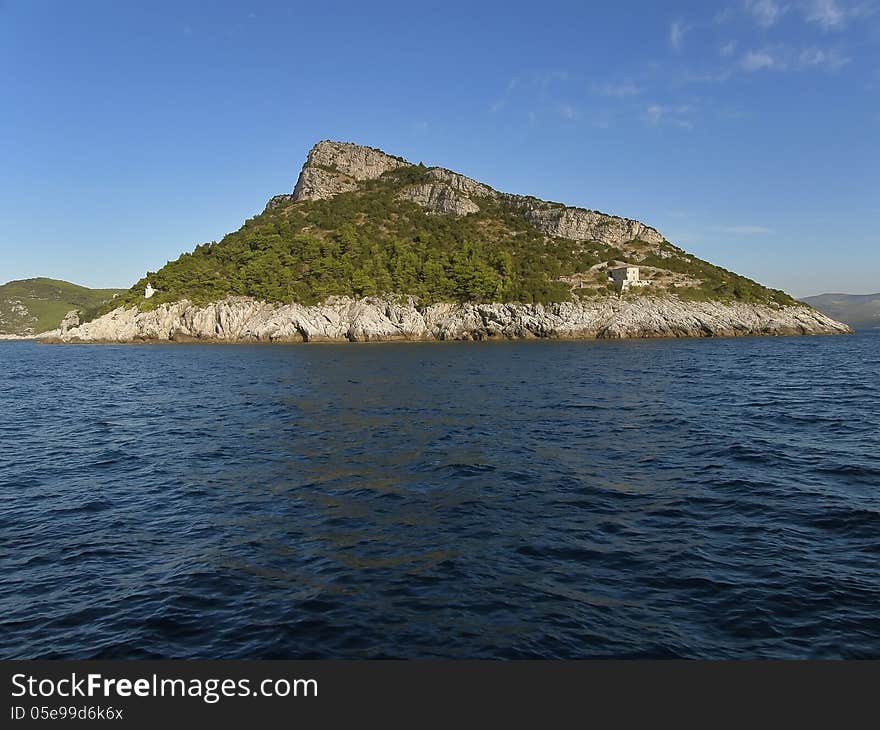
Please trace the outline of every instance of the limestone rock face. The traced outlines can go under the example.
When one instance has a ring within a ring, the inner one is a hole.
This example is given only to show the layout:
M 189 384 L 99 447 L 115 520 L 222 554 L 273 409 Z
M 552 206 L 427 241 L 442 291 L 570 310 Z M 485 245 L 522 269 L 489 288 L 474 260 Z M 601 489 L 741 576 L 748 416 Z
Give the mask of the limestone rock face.
M 399 197 L 416 203 L 426 209 L 433 212 L 456 215 L 464 215 L 479 212 L 480 207 L 465 195 L 444 184 L 418 184 L 405 187 L 400 193 Z
M 428 170 L 428 175 L 459 193 L 469 197 L 497 197 L 498 193 L 490 187 L 465 176 L 440 167 L 433 167 Z
M 611 245 L 617 245 L 637 239 L 650 243 L 658 244 L 663 242 L 664 238 L 657 230 L 638 221 L 577 208 L 557 207 L 550 208 L 532 207 L 527 202 L 524 206 L 524 216 L 535 226 L 549 235 L 576 240 L 595 240 Z
M 593 211 L 550 204 L 533 197 L 498 192 L 489 186 L 455 172 L 439 167 L 427 168 L 427 175 L 437 181 L 406 187 L 400 194 L 401 198 L 410 200 L 435 213 L 465 215 L 480 211 L 480 198 L 500 199 L 514 205 L 526 219 L 547 235 L 582 241 L 596 240 L 611 245 L 618 245 L 637 239 L 657 245 L 665 240 L 657 230 L 638 221 Z M 318 143 L 311 149 L 292 194 L 277 195 L 269 200 L 265 209 L 269 210 L 292 202 L 329 199 L 340 194 L 356 190 L 361 182 L 377 178 L 385 173 L 412 164 L 376 149 L 351 143 L 325 140 Z
M 302 169 L 291 198 L 294 202 L 304 200 L 318 200 L 332 198 L 339 194 L 352 191 L 357 188 L 357 182 L 341 174 L 320 168 L 306 166 Z
M 62 335 L 66 334 L 71 329 L 80 325 L 79 310 L 71 310 L 65 315 L 60 324 L 60 331 Z
M 306 163 L 301 172 L 293 192 L 293 201 L 326 199 L 331 198 L 340 193 L 357 189 L 357 183 L 377 178 L 386 172 L 410 164 L 405 161 L 372 148 L 345 142 L 323 141 L 316 144 L 309 153 Z
M 234 342 L 433 340 L 479 340 L 493 338 L 626 338 L 814 334 L 835 334 L 851 332 L 848 327 L 805 305 L 777 306 L 738 303 L 704 302 L 683 302 L 674 297 L 645 297 L 619 300 L 614 298 L 553 304 L 441 303 L 421 307 L 413 297 L 354 299 L 337 296 L 315 306 L 272 304 L 248 298 L 230 298 L 199 307 L 185 301 L 163 305 L 143 313 L 134 308 L 119 308 L 91 322 L 46 334 L 47 341 L 77 342 L 190 341 L 194 340 Z

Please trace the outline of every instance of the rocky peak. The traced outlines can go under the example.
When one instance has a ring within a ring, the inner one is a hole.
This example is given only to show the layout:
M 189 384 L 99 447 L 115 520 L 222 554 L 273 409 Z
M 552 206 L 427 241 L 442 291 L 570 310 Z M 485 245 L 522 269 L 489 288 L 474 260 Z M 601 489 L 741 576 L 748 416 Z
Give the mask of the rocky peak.
M 293 201 L 328 199 L 338 194 L 356 189 L 358 183 L 377 178 L 387 171 L 410 165 L 406 160 L 386 154 L 380 150 L 347 142 L 324 140 L 316 144 L 309 153 L 293 192 Z
M 439 167 L 431 167 L 426 171 L 432 182 L 408 186 L 400 191 L 399 198 L 411 201 L 436 214 L 467 215 L 480 212 L 480 200 L 487 198 L 499 199 L 514 207 L 533 225 L 547 235 L 581 241 L 599 241 L 612 245 L 621 245 L 634 240 L 657 244 L 666 240 L 657 230 L 638 221 L 584 209 L 553 204 L 528 196 L 500 193 L 488 186 L 458 173 Z M 339 194 L 356 190 L 361 182 L 378 178 L 387 172 L 412 165 L 407 160 L 386 153 L 378 149 L 348 142 L 322 140 L 311 149 L 292 193 L 273 197 L 266 206 L 269 210 L 293 202 L 330 199 Z

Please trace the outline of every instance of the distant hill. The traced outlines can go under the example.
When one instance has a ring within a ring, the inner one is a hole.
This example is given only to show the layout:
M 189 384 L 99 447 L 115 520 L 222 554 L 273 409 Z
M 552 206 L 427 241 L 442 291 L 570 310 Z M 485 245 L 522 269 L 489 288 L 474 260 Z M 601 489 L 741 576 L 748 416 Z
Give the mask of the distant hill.
M 28 279 L 12 281 L 0 286 L 0 334 L 31 335 L 57 328 L 67 312 L 75 309 L 86 311 L 96 309 L 122 291 L 115 289 L 91 289 L 64 281 L 45 278 Z
M 856 295 L 836 293 L 830 293 L 806 298 L 801 300 L 837 320 L 845 323 L 855 329 L 862 329 L 880 327 L 880 294 Z

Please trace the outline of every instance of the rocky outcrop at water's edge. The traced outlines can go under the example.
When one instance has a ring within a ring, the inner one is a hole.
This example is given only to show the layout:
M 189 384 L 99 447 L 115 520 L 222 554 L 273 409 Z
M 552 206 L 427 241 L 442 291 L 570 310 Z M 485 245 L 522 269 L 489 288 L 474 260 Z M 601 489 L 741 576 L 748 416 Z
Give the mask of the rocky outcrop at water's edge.
M 411 297 L 353 299 L 338 296 L 318 305 L 272 304 L 248 298 L 229 298 L 198 307 L 185 300 L 142 312 L 134 307 L 117 309 L 90 322 L 52 333 L 42 341 L 57 342 L 215 341 L 222 342 L 288 342 L 414 340 L 480 340 L 494 338 L 629 338 L 764 335 L 827 334 L 848 333 L 850 328 L 807 306 L 778 306 L 740 303 L 684 302 L 672 297 L 615 298 L 550 304 L 448 303 L 421 306 Z

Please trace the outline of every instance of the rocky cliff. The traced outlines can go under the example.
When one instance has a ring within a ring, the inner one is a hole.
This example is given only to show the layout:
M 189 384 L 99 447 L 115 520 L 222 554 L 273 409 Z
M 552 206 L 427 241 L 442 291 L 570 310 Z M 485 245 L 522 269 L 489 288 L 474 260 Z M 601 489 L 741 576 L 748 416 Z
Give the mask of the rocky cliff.
M 355 299 L 340 297 L 315 306 L 273 304 L 246 298 L 231 298 L 200 307 L 184 301 L 143 312 L 134 307 L 120 308 L 93 321 L 53 335 L 50 340 L 64 342 L 201 341 L 288 342 L 411 340 L 480 340 L 494 338 L 624 338 L 813 334 L 847 333 L 850 329 L 807 306 L 780 306 L 710 302 L 688 303 L 671 298 L 608 299 L 592 302 L 563 302 L 550 305 L 445 303 L 422 307 L 409 297 Z
M 486 185 L 455 172 L 438 167 L 430 167 L 426 171 L 432 182 L 409 186 L 400 192 L 399 197 L 416 203 L 430 212 L 460 216 L 480 212 L 480 199 L 500 200 L 513 205 L 517 211 L 538 229 L 548 235 L 579 241 L 598 241 L 612 246 L 638 240 L 658 245 L 666 240 L 656 229 L 638 221 L 585 209 L 554 204 L 529 196 L 501 193 Z M 330 199 L 340 194 L 356 190 L 359 183 L 379 178 L 386 172 L 413 165 L 402 158 L 389 155 L 379 150 L 350 143 L 325 140 L 316 144 L 309 153 L 292 193 L 275 196 L 267 203 L 267 209 L 272 209 L 289 202 Z
M 344 192 L 355 190 L 359 182 L 375 179 L 387 172 L 411 164 L 404 160 L 387 154 L 376 149 L 350 143 L 325 140 L 315 145 L 309 153 L 306 162 L 301 171 L 292 195 L 294 201 L 327 199 Z

